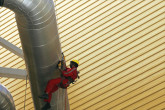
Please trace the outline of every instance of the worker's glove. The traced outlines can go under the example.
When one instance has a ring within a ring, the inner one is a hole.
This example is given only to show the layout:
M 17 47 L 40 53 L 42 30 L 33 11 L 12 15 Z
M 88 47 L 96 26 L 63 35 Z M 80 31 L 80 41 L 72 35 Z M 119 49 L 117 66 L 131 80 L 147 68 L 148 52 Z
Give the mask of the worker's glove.
M 61 69 L 61 61 L 59 61 L 57 65 L 57 68 L 60 69 Z

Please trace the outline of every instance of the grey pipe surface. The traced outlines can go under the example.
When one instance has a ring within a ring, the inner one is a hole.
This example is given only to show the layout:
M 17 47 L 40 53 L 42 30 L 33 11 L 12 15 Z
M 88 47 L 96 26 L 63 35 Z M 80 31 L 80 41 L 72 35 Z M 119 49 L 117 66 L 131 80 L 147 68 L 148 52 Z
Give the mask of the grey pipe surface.
M 0 84 L 0 110 L 15 110 L 15 106 L 14 103 L 13 98 L 10 93 L 4 86 Z
M 60 76 L 60 73 L 56 66 L 59 60 L 61 60 L 62 55 L 61 54 L 61 47 L 59 39 L 55 13 L 54 6 L 54 2 L 51 0 L 4 0 L 4 2 L 3 6 L 10 9 L 15 12 L 17 25 L 18 27 L 20 37 L 24 55 L 24 57 L 30 82 L 34 105 L 36 110 L 40 110 L 44 103 L 45 104 L 42 99 L 41 101 L 38 97 L 39 95 L 43 94 L 45 88 L 48 81 L 49 80 L 56 77 Z M 52 108 L 52 110 L 56 110 L 56 107 Z M 57 99 L 53 101 L 57 103 Z

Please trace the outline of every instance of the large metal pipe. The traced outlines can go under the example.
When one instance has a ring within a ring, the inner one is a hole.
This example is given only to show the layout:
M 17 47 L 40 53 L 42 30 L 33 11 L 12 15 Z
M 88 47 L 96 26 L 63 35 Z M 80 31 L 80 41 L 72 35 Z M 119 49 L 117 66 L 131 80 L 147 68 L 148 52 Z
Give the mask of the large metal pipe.
M 58 62 L 61 58 L 61 47 L 59 39 L 55 13 L 54 6 L 54 2 L 51 0 L 0 0 L 0 2 L 2 6 L 10 9 L 15 12 L 16 20 L 18 28 L 22 46 L 24 54 L 24 57 L 31 86 L 31 90 L 35 107 L 36 110 L 40 110 L 41 106 L 45 103 L 41 100 L 37 97 L 42 94 L 45 88 L 48 81 L 49 80 L 53 78 L 58 77 L 60 73 L 56 66 Z M 57 108 L 51 108 L 54 110 Z M 57 104 L 57 99 L 56 102 Z
M 14 103 L 13 98 L 10 93 L 4 86 L 0 84 L 0 110 L 15 110 L 15 106 Z

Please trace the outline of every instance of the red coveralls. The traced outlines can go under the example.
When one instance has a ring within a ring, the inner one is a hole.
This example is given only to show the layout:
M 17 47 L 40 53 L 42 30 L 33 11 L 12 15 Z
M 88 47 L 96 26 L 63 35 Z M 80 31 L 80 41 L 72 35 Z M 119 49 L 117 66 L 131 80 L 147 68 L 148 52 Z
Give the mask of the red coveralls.
M 67 88 L 69 85 L 69 81 L 70 80 L 66 79 L 67 77 L 71 77 L 74 81 L 77 77 L 77 68 L 73 67 L 74 68 L 66 68 L 66 71 L 62 71 L 62 73 L 65 78 L 63 78 L 59 77 L 61 78 L 57 78 L 55 79 L 49 80 L 48 84 L 47 84 L 45 92 L 48 93 L 49 98 L 44 100 L 45 102 L 49 102 L 50 103 L 52 95 L 52 93 L 56 91 L 58 89 L 59 85 L 61 82 L 61 80 L 63 85 L 65 85 L 63 86 Z

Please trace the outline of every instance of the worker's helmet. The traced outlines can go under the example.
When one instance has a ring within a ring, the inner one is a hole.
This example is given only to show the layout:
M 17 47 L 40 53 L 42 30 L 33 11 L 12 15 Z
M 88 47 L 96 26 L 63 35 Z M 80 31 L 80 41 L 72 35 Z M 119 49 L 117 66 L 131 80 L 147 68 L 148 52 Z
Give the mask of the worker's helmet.
M 77 68 L 79 64 L 79 61 L 77 60 L 72 60 L 71 63 L 73 63 Z

